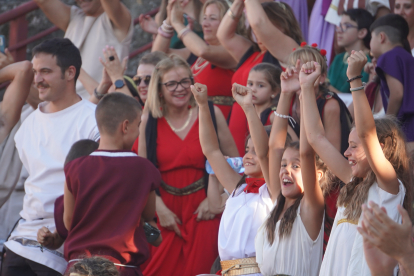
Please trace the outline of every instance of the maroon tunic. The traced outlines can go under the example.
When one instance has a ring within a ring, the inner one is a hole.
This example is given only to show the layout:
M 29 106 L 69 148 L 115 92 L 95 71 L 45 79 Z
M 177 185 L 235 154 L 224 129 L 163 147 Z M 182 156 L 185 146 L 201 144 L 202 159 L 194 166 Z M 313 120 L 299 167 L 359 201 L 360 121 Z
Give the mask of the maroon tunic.
M 147 201 L 149 193 L 159 187 L 161 179 L 160 173 L 151 162 L 146 159 L 139 157 L 134 153 L 125 151 L 95 151 L 89 156 L 78 158 L 68 163 L 65 167 L 66 180 L 68 188 L 75 198 L 75 206 L 71 228 L 65 243 L 65 257 L 67 261 L 77 259 L 83 255 L 98 255 L 106 257 L 115 263 L 126 265 L 137 266 L 137 268 L 128 269 L 120 275 L 142 275 L 139 265 L 145 262 L 149 255 L 149 248 L 146 240 L 141 221 L 141 216 Z

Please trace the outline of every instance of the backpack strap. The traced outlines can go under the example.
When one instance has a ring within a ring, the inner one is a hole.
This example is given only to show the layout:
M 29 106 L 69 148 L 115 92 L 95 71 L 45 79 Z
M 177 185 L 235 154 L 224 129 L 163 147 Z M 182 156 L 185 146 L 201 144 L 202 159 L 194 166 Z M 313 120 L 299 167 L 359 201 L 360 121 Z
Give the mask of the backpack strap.
M 263 126 L 265 126 L 268 120 L 269 116 L 271 113 L 272 112 L 276 110 L 276 107 L 272 106 L 273 107 L 270 107 L 261 112 L 260 117 L 261 123 L 262 121 Z

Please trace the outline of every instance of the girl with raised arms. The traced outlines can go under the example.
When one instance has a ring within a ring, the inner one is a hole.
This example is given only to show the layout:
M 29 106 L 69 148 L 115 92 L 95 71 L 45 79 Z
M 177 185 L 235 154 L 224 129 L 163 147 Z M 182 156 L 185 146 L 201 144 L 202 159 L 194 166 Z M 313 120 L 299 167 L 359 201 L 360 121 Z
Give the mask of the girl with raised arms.
M 359 74 L 367 61 L 364 52 L 353 52 L 348 59 L 347 75 L 350 81 L 355 111 L 355 126 L 349 135 L 349 147 L 345 152 L 345 159 L 326 138 L 324 128 L 318 115 L 313 85 L 302 86 L 303 115 L 308 140 L 316 152 L 325 162 L 331 171 L 341 180 L 347 184 L 341 189 L 338 201 L 338 208 L 327 249 L 321 267 L 320 275 L 371 275 L 364 256 L 362 236 L 357 232 L 357 226 L 360 222 L 362 204 L 372 201 L 385 208 L 389 216 L 395 221 L 400 222 L 401 218 L 397 208 L 398 203 L 402 205 L 410 212 L 411 208 L 411 181 L 409 171 L 409 160 L 407 156 L 405 141 L 403 134 L 393 118 L 389 117 L 374 120 Z M 313 79 L 318 80 L 321 74 L 321 65 L 315 62 L 307 62 L 303 68 Z M 391 262 L 390 258 L 378 251 L 375 255 L 379 263 Z M 387 273 L 383 275 L 392 275 L 392 270 Z

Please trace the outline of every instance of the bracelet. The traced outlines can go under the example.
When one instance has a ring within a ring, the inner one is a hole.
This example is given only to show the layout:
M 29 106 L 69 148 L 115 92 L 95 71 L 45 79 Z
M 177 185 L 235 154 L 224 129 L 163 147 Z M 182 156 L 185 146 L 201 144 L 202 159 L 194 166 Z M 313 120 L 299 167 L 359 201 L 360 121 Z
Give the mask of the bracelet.
M 158 29 L 158 34 L 164 37 L 164 38 L 171 39 L 173 37 L 173 33 L 168 33 L 164 31 L 160 26 Z
M 296 122 L 293 117 L 292 117 L 288 115 L 286 115 L 280 114 L 275 111 L 274 112 L 275 116 L 285 119 L 289 119 L 289 121 L 292 125 L 295 124 L 296 124 Z
M 97 99 L 100 100 L 106 95 L 104 94 L 102 94 L 97 92 L 97 88 L 94 89 L 94 94 Z
M 174 32 L 174 28 L 170 26 L 164 21 L 162 25 L 160 26 L 163 31 L 167 33 L 172 33 Z
M 163 24 L 166 28 L 167 29 L 173 30 L 174 29 L 173 26 L 169 25 L 166 21 L 167 20 L 164 20 L 162 26 Z
M 234 20 L 238 20 L 241 16 L 240 14 L 240 16 L 236 16 L 231 10 L 229 7 L 227 14 Z
M 349 83 L 357 79 L 362 79 L 363 77 L 364 76 L 360 75 L 358 76 L 357 76 L 347 80 L 348 84 Z
M 354 88 L 351 88 L 350 91 L 352 92 L 356 91 L 363 90 L 365 89 L 366 83 L 364 82 L 363 81 L 362 86 Z
M 183 37 L 191 31 L 189 27 L 188 26 L 184 28 L 178 33 L 178 37 L 181 41 L 183 38 Z

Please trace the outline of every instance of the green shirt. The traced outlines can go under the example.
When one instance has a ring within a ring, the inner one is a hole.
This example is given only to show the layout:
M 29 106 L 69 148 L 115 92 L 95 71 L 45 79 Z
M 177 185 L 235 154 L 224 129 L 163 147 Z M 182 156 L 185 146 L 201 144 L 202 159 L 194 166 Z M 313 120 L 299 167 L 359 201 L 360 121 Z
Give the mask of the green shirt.
M 174 49 L 178 49 L 185 48 L 185 46 L 181 40 L 179 39 L 176 31 L 174 31 L 174 34 L 170 41 L 170 48 Z M 203 39 L 203 34 L 202 30 L 200 31 L 193 30 L 193 32 L 197 34 L 199 37 Z M 186 17 L 184 17 L 184 25 L 186 26 L 188 25 L 188 21 Z M 200 27 L 198 23 L 198 25 L 201 30 L 201 25 Z
M 348 66 L 347 59 L 349 56 L 347 52 L 345 52 L 340 54 L 336 55 L 329 69 L 328 74 L 328 80 L 332 86 L 341 92 L 346 93 L 350 93 L 350 85 L 347 81 L 348 79 L 346 73 Z M 369 74 L 367 74 L 363 69 L 362 74 L 363 78 L 362 79 L 363 82 L 368 82 L 369 78 Z M 368 62 L 372 62 L 370 58 L 367 54 Z

